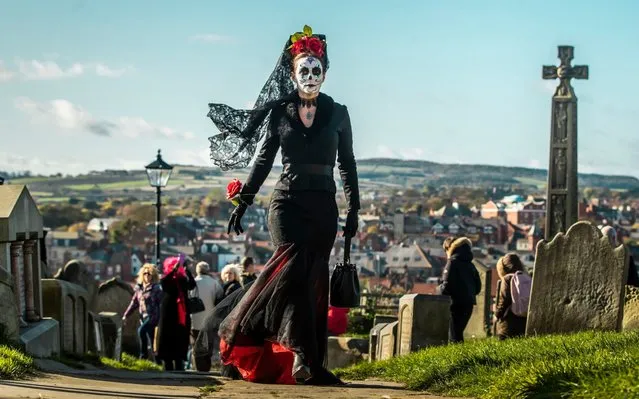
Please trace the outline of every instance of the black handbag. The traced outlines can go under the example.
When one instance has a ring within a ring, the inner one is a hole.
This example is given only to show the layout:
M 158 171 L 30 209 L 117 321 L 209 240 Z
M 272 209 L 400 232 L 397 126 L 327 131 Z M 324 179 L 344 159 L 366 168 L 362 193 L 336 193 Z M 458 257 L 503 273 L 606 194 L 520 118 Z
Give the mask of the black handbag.
M 190 314 L 194 314 L 202 312 L 205 310 L 205 306 L 203 302 L 199 296 L 199 292 L 197 287 L 196 285 L 195 291 L 197 292 L 196 296 L 190 297 L 187 300 L 187 304 L 188 310 Z
M 360 306 L 360 285 L 356 266 L 350 263 L 350 256 L 351 238 L 346 236 L 344 247 L 344 258 L 343 263 L 337 263 L 334 268 L 330 281 L 330 305 L 335 307 L 348 308 L 355 308 Z

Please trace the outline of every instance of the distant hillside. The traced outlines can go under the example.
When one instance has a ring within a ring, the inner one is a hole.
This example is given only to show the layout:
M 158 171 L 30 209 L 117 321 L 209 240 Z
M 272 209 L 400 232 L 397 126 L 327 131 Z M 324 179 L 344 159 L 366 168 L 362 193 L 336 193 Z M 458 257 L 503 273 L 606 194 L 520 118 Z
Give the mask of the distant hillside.
M 373 190 L 384 188 L 419 188 L 427 186 L 464 186 L 469 187 L 518 186 L 526 191 L 541 192 L 546 184 L 547 171 L 540 169 L 484 165 L 442 164 L 425 161 L 377 158 L 358 160 L 358 169 L 362 191 Z M 154 199 L 153 191 L 149 186 L 144 170 L 107 170 L 75 176 L 34 176 L 8 180 L 8 184 L 27 184 L 32 192 L 40 202 L 50 202 L 65 201 L 71 197 L 97 200 L 109 197 L 133 197 L 143 200 Z M 213 187 L 223 189 L 231 178 L 246 179 L 249 169 L 222 172 L 217 168 L 196 166 L 176 165 L 165 194 L 176 197 L 199 195 L 206 195 Z M 592 187 L 639 192 L 639 179 L 627 176 L 610 176 L 594 174 L 579 174 L 579 184 L 581 188 Z M 275 182 L 281 167 L 275 167 L 264 186 L 264 191 L 269 190 Z
M 491 187 L 497 185 L 517 185 L 542 187 L 546 185 L 547 177 L 547 170 L 541 169 L 487 165 L 455 164 L 443 164 L 426 161 L 379 158 L 359 160 L 358 165 L 361 178 L 388 180 L 394 178 L 409 178 L 418 179 L 429 185 L 467 185 Z M 580 187 L 594 187 L 621 190 L 639 189 L 639 179 L 629 176 L 590 174 L 579 174 L 578 183 Z

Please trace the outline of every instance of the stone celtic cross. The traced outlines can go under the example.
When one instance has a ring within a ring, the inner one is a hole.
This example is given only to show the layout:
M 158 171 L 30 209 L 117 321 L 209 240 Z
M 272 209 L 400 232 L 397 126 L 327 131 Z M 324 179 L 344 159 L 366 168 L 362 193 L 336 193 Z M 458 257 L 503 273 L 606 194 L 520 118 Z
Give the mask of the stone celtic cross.
M 552 108 L 549 163 L 547 189 L 545 239 L 550 240 L 559 232 L 564 232 L 578 220 L 578 209 L 577 130 L 577 98 L 571 85 L 571 79 L 588 79 L 589 69 L 586 65 L 572 66 L 571 62 L 574 56 L 574 46 L 558 46 L 559 66 L 542 66 L 542 79 L 560 79 L 552 99 Z

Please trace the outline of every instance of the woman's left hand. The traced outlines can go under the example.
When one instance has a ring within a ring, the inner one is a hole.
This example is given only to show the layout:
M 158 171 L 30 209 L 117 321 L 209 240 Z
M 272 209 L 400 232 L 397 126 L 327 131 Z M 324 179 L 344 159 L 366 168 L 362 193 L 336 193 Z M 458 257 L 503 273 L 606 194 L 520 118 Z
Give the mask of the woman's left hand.
M 357 232 L 358 226 L 358 214 L 357 210 L 349 210 L 346 218 L 346 222 L 344 228 L 344 237 L 347 237 L 351 238 L 355 236 Z

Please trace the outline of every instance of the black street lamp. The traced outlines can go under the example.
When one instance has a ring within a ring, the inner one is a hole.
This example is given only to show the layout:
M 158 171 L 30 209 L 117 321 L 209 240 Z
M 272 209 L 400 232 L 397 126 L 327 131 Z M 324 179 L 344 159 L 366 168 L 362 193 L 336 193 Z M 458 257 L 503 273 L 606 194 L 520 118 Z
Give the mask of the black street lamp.
M 148 179 L 151 186 L 156 188 L 156 220 L 155 225 L 156 231 L 155 244 L 156 260 L 155 258 L 156 267 L 161 271 L 160 264 L 160 229 L 161 217 L 160 213 L 161 209 L 161 189 L 166 186 L 171 175 L 173 167 L 162 160 L 161 155 L 161 150 L 158 150 L 157 159 L 145 167 Z

